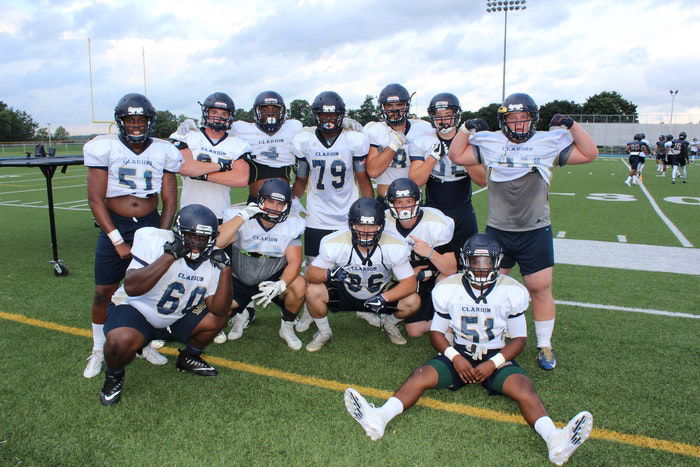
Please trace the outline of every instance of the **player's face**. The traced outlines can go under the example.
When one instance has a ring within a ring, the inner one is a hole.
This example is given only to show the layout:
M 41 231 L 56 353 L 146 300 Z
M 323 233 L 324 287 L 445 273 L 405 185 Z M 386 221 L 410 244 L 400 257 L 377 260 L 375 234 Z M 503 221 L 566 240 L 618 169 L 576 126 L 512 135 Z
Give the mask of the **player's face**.
M 394 199 L 393 206 L 399 216 L 399 220 L 405 217 L 411 217 L 411 216 L 416 205 L 416 200 L 411 197 L 402 197 Z
M 493 266 L 493 262 L 491 257 L 487 256 L 471 256 L 469 259 L 470 266 L 476 279 L 482 280 L 486 280 L 488 275 L 491 270 Z
M 388 119 L 393 120 L 398 120 L 401 116 L 403 111 L 405 111 L 407 107 L 407 102 L 389 102 L 382 105 L 384 110 L 387 115 Z
M 206 235 L 200 235 L 189 232 L 185 232 L 184 235 L 185 242 L 185 246 L 193 253 L 197 255 L 207 247 L 210 237 Z
M 439 109 L 434 112 L 433 120 L 435 124 L 438 129 L 448 129 L 456 126 L 457 122 L 455 116 L 456 112 L 452 109 Z
M 270 217 L 273 218 L 279 217 L 286 209 L 287 205 L 284 201 L 275 200 L 270 198 L 266 198 L 263 202 L 262 209 L 267 212 Z
M 131 136 L 141 136 L 145 134 L 147 130 L 149 120 L 148 117 L 140 115 L 130 115 L 128 116 L 122 117 L 122 123 L 127 133 Z
M 336 126 L 336 122 L 340 114 L 333 112 L 322 112 L 317 114 L 319 120 L 323 129 L 327 131 L 337 130 Z
M 230 111 L 226 109 L 212 107 L 207 110 L 207 115 L 209 123 L 220 123 L 225 124 L 230 116 Z
M 529 113 L 520 111 L 506 113 L 505 121 L 511 131 L 518 133 L 527 133 L 530 129 L 531 121 L 531 117 Z
M 277 105 L 262 105 L 258 107 L 260 115 L 263 121 L 267 123 L 273 124 L 281 119 L 281 111 L 282 107 Z
M 358 237 L 361 242 L 368 242 L 373 239 L 376 234 L 379 230 L 379 225 L 371 224 L 354 224 L 353 227 L 356 231 L 358 235 Z

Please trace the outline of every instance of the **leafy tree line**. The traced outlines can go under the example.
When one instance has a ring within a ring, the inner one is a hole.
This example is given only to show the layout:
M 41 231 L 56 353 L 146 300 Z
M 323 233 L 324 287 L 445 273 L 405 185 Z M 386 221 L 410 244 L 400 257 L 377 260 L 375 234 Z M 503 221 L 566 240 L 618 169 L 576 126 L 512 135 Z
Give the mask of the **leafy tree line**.
M 582 104 L 565 100 L 554 100 L 540 106 L 540 121 L 537 128 L 541 130 L 547 129 L 551 117 L 557 113 L 570 115 L 578 120 L 580 115 L 628 115 L 624 120 L 631 123 L 639 121 L 636 116 L 637 105 L 627 100 L 617 91 L 605 91 L 590 97 Z M 0 101 L 0 142 L 12 141 L 49 140 L 48 128 L 40 127 L 27 112 L 9 107 L 6 103 Z M 154 136 L 158 138 L 166 138 L 175 131 L 178 125 L 188 117 L 182 114 L 176 115 L 167 110 L 157 111 L 157 117 L 154 129 Z M 358 109 L 348 109 L 347 115 L 364 125 L 368 122 L 380 120 L 379 109 L 375 97 L 368 94 Z M 288 104 L 287 116 L 301 121 L 304 126 L 311 126 L 315 125 L 309 101 L 302 99 L 295 99 Z M 488 122 L 490 129 L 498 129 L 497 110 L 501 103 L 492 103 L 475 111 L 469 110 L 462 111 L 462 121 L 473 118 L 482 118 Z M 236 120 L 253 122 L 252 110 L 238 108 L 235 113 Z M 71 138 L 65 128 L 58 126 L 52 136 L 53 140 L 66 140 Z M 414 109 L 413 110 L 426 114 L 426 109 Z M 584 117 L 584 121 L 592 121 L 590 117 Z M 417 118 L 416 114 L 411 114 L 410 118 Z M 603 117 L 595 121 L 606 121 Z

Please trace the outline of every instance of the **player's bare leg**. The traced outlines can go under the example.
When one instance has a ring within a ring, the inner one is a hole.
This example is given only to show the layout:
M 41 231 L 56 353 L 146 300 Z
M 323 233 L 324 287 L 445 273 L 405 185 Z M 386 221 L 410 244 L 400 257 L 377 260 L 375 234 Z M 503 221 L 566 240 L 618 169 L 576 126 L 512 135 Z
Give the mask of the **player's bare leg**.
M 400 300 L 397 304 L 397 311 L 392 314 L 381 315 L 381 327 L 387 334 L 391 342 L 397 345 L 404 345 L 408 342 L 403 336 L 397 325 L 400 321 L 413 315 L 419 310 L 421 302 L 418 293 L 414 293 Z
M 320 350 L 324 345 L 332 339 L 332 332 L 327 318 L 328 312 L 328 305 L 329 297 L 328 292 L 324 284 L 308 284 L 305 292 L 306 304 L 307 309 L 314 321 L 318 329 L 313 338 L 306 348 L 308 351 L 313 352 Z
M 215 376 L 219 373 L 215 368 L 207 363 L 201 356 L 204 349 L 211 343 L 218 333 L 226 324 L 227 320 L 227 316 L 217 316 L 209 312 L 197 325 L 193 330 L 189 338 L 189 342 L 185 348 L 179 351 L 179 355 L 176 362 L 176 367 L 182 371 L 187 371 L 202 376 Z
M 112 297 L 120 285 L 118 283 L 107 285 L 96 285 L 93 300 L 91 312 L 92 320 L 93 348 L 83 373 L 84 377 L 89 378 L 95 377 L 101 372 L 102 364 L 104 360 L 103 348 L 105 343 L 105 336 L 103 330 L 103 326 L 106 321 L 108 307 Z
M 287 286 L 287 290 L 284 293 L 283 303 L 285 308 L 282 311 L 282 319 L 279 332 L 279 336 L 286 342 L 288 346 L 294 350 L 299 350 L 302 344 L 294 332 L 294 324 L 296 317 L 300 310 L 304 302 L 305 298 L 306 283 L 302 276 L 298 276 Z
M 531 296 L 533 315 L 537 340 L 538 356 L 538 360 L 541 367 L 546 370 L 553 370 L 556 366 L 556 360 L 552 351 L 551 337 L 553 333 L 556 310 L 552 292 L 552 285 L 553 267 L 549 267 L 531 274 L 523 276 L 523 281 Z

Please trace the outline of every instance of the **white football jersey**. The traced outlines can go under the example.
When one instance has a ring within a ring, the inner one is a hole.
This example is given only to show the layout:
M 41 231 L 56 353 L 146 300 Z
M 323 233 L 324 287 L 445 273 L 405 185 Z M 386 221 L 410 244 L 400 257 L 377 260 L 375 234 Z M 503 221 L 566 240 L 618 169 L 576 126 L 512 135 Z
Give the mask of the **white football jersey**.
M 462 274 L 454 274 L 436 285 L 431 293 L 435 311 L 431 326 L 431 331 L 438 331 L 444 334 L 451 327 L 454 333 L 454 344 L 456 348 L 464 348 L 471 354 L 478 350 L 499 349 L 505 347 L 504 334 L 507 329 L 511 338 L 526 337 L 526 323 L 524 314 L 528 306 L 530 298 L 528 291 L 524 286 L 509 276 L 499 275 L 495 285 L 482 301 L 477 302 L 479 291 L 475 293 Z
M 411 161 L 415 160 L 426 161 L 437 148 L 441 155 L 440 159 L 432 168 L 431 175 L 439 179 L 443 182 L 453 182 L 469 176 L 465 166 L 456 164 L 449 159 L 448 154 L 449 147 L 446 142 L 440 140 L 434 132 L 432 134 L 420 135 L 410 142 L 409 147 L 409 158 Z
M 218 286 L 220 271 L 207 260 L 201 263 L 193 270 L 183 257 L 175 261 L 152 289 L 140 296 L 129 296 L 122 285 L 114 294 L 112 301 L 115 305 L 128 304 L 135 308 L 156 328 L 166 328 L 182 317 L 203 301 L 207 297 L 214 294 Z M 174 236 L 172 231 L 147 226 L 136 231 L 131 252 L 133 258 L 127 269 L 139 269 L 150 264 L 164 254 L 163 245 L 173 240 Z
M 680 153 L 680 147 L 676 147 L 673 143 L 673 141 L 668 141 L 664 143 L 664 147 L 668 150 L 668 154 L 671 155 L 679 155 Z
M 283 257 L 288 246 L 301 246 L 301 237 L 305 228 L 305 221 L 299 217 L 290 214 L 286 220 L 276 224 L 267 231 L 256 217 L 244 222 L 237 233 L 237 239 L 233 244 L 234 247 L 245 252 L 252 252 L 271 257 Z M 224 213 L 223 221 L 226 222 L 232 219 L 239 213 L 241 208 L 233 207 L 229 207 Z
M 453 237 L 454 229 L 454 220 L 447 216 L 437 209 L 428 207 L 421 207 L 422 214 L 419 220 L 409 232 L 405 232 L 406 236 L 404 237 L 399 221 L 392 216 L 388 209 L 385 213 L 386 219 L 385 228 L 385 232 L 390 232 L 403 239 L 412 250 L 415 242 L 410 236 L 414 236 L 426 242 L 429 246 L 433 248 L 450 243 Z M 418 256 L 411 252 L 411 261 L 419 261 L 422 257 Z
M 192 153 L 194 160 L 209 162 L 234 161 L 250 151 L 249 145 L 242 139 L 227 133 L 215 144 L 201 129 L 196 131 L 191 131 L 182 139 Z M 223 212 L 230 204 L 230 187 L 220 184 L 203 180 L 196 180 L 182 175 L 182 189 L 180 201 L 181 208 L 192 204 L 201 204 L 212 210 L 219 219 L 223 217 Z
M 384 185 L 388 185 L 397 178 L 408 177 L 409 168 L 409 164 L 408 154 L 410 142 L 418 136 L 428 134 L 434 134 L 434 129 L 430 123 L 419 119 L 409 119 L 407 122 L 408 130 L 405 135 L 407 140 L 406 144 L 399 148 L 388 168 L 380 175 L 376 179 L 377 184 Z M 389 134 L 392 130 L 386 122 L 368 122 L 364 127 L 364 131 L 367 135 L 371 145 L 376 147 L 379 153 L 383 152 L 385 148 L 389 145 Z
M 698 150 L 698 142 L 696 141 L 691 141 L 690 144 L 690 150 L 692 153 L 696 153 Z
M 343 129 L 341 133 L 330 147 L 326 147 L 319 139 L 313 130 L 298 132 L 292 140 L 292 151 L 297 159 L 306 161 L 309 166 L 309 179 L 307 190 L 306 209 L 308 213 L 307 226 L 315 229 L 336 230 L 347 226 L 348 211 L 352 203 L 359 198 L 359 192 L 354 176 L 354 163 L 364 163 L 369 147 L 366 135 L 362 132 Z
M 392 273 L 399 280 L 413 276 L 413 270 L 409 262 L 409 248 L 400 237 L 386 231 L 382 233 L 379 243 L 372 253 L 369 258 L 361 258 L 352 243 L 352 236 L 351 231 L 347 228 L 328 235 L 321 240 L 319 255 L 313 260 L 312 265 L 325 269 L 334 269 L 343 265 L 349 274 L 353 284 L 344 284 L 345 289 L 354 297 L 361 300 L 366 300 L 381 292 L 392 277 Z
M 302 129 L 302 125 L 300 121 L 291 119 L 285 121 L 277 132 L 272 135 L 269 135 L 258 128 L 255 123 L 240 121 L 235 121 L 228 133 L 236 135 L 248 143 L 250 147 L 251 157 L 256 162 L 271 167 L 280 167 L 291 166 L 295 164 L 295 159 L 291 149 L 291 144 L 293 136 Z
M 573 138 L 568 130 L 558 129 L 547 131 L 538 131 L 526 142 L 517 144 L 509 141 L 501 131 L 495 132 L 482 131 L 470 136 L 469 143 L 475 147 L 476 151 L 485 167 L 489 169 L 489 179 L 498 182 L 512 181 L 536 169 L 548 185 L 551 180 L 553 167 L 560 164 L 560 157 L 569 155 L 573 148 Z
M 101 135 L 94 138 L 84 145 L 84 163 L 85 167 L 104 169 L 108 171 L 108 183 L 106 197 L 110 198 L 128 195 L 144 198 L 161 192 L 163 172 L 178 173 L 182 164 L 182 157 L 178 150 L 170 143 L 160 139 L 152 138 L 148 147 L 141 154 L 136 154 L 115 135 Z

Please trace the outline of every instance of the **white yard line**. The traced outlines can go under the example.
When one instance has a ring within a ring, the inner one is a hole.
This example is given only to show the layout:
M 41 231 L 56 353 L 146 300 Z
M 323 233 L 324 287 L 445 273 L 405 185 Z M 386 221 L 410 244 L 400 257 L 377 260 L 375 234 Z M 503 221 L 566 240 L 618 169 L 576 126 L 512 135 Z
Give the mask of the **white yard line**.
M 625 235 L 617 235 L 618 242 L 623 243 L 627 243 L 627 239 Z
M 473 196 L 479 193 L 487 190 L 487 187 L 483 187 L 476 191 L 472 192 L 472 196 Z
M 11 207 L 35 208 L 48 209 L 48 205 L 43 205 L 41 206 L 25 204 L 17 203 L 19 204 L 14 204 L 10 201 L 5 202 L 0 202 L 0 206 Z M 63 206 L 54 206 L 54 209 L 59 210 L 64 210 L 85 211 L 90 211 L 90 208 L 65 207 Z M 19 201 L 18 199 L 14 201 Z
M 551 192 L 548 194 L 553 195 L 571 196 L 575 196 L 575 193 L 565 193 Z
M 639 185 L 644 194 L 645 194 L 656 213 L 667 226 L 676 237 L 679 241 L 683 247 L 691 248 L 694 246 L 690 242 L 682 233 L 670 220 L 662 211 L 650 193 L 646 188 L 642 181 Z M 632 169 L 624 159 L 620 159 L 628 169 Z
M 41 181 L 45 181 L 44 177 L 40 178 L 39 178 L 24 180 L 13 180 L 9 182 L 5 183 L 6 182 L 0 182 L 0 186 L 7 184 L 25 183 Z M 75 178 L 85 178 L 86 174 L 81 174 L 77 175 L 61 175 L 60 179 Z
M 655 315 L 696 319 L 700 319 L 700 315 L 686 313 L 672 312 L 660 310 L 649 309 L 629 307 L 625 307 L 610 305 L 588 303 L 559 300 L 555 300 L 555 303 L 559 305 L 565 305 L 583 308 L 602 309 L 607 310 L 633 312 Z
M 4 192 L 0 192 L 0 195 L 20 193 L 33 192 L 42 191 L 46 192 L 46 187 L 42 187 L 44 188 L 29 189 L 25 190 L 19 190 Z M 63 186 L 57 186 L 51 187 L 54 189 L 52 190 L 71 188 L 81 187 L 85 187 L 86 185 L 84 182 L 83 184 Z
M 557 238 L 565 238 L 566 234 L 566 231 L 559 231 L 557 234 Z

